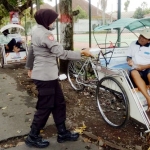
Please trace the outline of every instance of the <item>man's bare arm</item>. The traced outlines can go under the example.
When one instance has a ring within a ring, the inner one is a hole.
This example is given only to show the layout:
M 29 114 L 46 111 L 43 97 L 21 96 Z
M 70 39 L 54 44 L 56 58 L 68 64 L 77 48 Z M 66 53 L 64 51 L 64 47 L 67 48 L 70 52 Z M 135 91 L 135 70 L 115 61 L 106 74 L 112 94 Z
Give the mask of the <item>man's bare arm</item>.
M 147 69 L 149 69 L 150 68 L 150 64 L 146 65 L 142 65 L 138 64 L 136 69 L 140 71 Z

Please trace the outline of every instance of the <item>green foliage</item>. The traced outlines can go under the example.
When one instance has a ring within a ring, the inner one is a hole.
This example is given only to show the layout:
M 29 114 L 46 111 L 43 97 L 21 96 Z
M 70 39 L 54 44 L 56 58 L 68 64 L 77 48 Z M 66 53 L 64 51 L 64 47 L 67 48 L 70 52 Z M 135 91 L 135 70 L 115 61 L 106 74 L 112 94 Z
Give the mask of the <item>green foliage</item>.
M 124 4 L 125 8 L 124 9 L 127 13 L 129 5 L 130 4 L 130 0 L 127 0 Z
M 79 10 L 81 12 L 76 16 L 74 18 L 76 22 L 78 19 L 87 19 L 88 17 L 88 16 L 85 10 L 83 10 L 79 5 L 73 10 Z
M 18 5 L 18 1 L 16 0 L 7 0 L 8 3 L 14 7 L 16 7 Z
M 27 20 L 31 20 L 32 16 L 31 6 L 36 3 L 36 0 L 0 0 L 0 25 L 2 26 L 7 24 L 8 22 L 9 24 L 9 12 L 12 11 L 18 11 L 19 13 L 20 19 L 24 21 L 21 21 L 21 23 L 24 22 L 25 19 L 24 19 L 26 15 L 26 20 L 29 21 Z M 43 0 L 39 0 L 39 3 L 42 4 L 43 2 Z
M 142 2 L 141 6 L 144 11 L 147 7 L 148 5 L 146 2 Z
M 142 8 L 138 7 L 134 13 L 133 18 L 135 18 L 139 19 L 144 17 L 144 10 L 143 12 Z
M 5 8 L 3 4 L 0 4 L 0 16 L 5 16 L 3 17 L 8 16 L 9 13 L 8 12 Z
M 150 13 L 150 8 L 147 8 L 147 3 L 145 2 L 144 1 L 141 5 L 141 7 L 138 7 L 135 11 L 133 17 L 133 18 L 137 18 L 137 19 L 141 18 L 145 17 L 143 16 Z
M 144 14 L 145 15 L 150 13 L 150 8 L 145 8 L 147 9 L 143 10 Z
M 31 17 L 30 10 L 30 8 L 27 9 L 22 12 L 24 14 L 21 19 L 21 25 L 24 26 L 26 34 L 29 35 L 31 34 L 31 29 L 35 24 L 35 19 Z

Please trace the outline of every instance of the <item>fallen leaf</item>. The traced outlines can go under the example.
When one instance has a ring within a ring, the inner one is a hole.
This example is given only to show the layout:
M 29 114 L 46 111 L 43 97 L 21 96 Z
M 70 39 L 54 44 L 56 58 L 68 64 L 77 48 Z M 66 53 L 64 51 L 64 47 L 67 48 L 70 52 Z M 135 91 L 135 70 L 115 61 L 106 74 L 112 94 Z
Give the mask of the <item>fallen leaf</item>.
M 31 113 L 32 112 L 27 112 L 26 115 L 30 115 Z
M 19 131 L 18 129 L 17 133 L 21 133 L 20 129 Z
M 91 140 L 87 138 L 83 138 L 83 141 L 86 143 L 91 143 Z
M 43 133 L 44 131 L 45 130 L 40 130 L 40 133 Z
M 83 130 L 81 129 L 75 129 L 74 131 L 80 134 L 83 134 Z
M 83 132 L 86 128 L 86 126 L 84 122 L 82 124 L 84 125 L 81 127 L 76 128 L 74 131 L 80 134 L 83 134 Z
M 0 108 L 3 110 L 7 108 L 8 107 L 2 107 L 4 108 Z
M 31 122 L 31 119 L 27 120 L 30 122 Z

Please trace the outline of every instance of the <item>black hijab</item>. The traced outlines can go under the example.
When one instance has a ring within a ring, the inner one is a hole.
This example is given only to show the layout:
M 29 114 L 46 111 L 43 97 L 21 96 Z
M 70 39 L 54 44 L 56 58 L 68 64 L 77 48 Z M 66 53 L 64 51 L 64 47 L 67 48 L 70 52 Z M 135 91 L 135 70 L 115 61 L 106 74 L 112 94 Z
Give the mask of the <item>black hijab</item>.
M 37 11 L 34 16 L 35 19 L 38 24 L 42 25 L 47 29 L 49 29 L 49 25 L 55 21 L 55 20 L 58 16 L 58 14 L 54 11 L 51 9 L 41 9 Z

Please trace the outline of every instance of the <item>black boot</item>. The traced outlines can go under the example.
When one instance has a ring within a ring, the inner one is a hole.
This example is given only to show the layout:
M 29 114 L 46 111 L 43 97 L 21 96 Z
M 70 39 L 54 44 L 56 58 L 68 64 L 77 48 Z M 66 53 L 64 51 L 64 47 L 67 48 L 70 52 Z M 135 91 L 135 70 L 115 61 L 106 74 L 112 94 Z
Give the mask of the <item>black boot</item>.
M 71 133 L 70 131 L 66 130 L 66 128 L 65 123 L 63 123 L 59 125 L 56 125 L 58 132 L 57 141 L 58 143 L 62 143 L 66 141 L 76 141 L 78 139 L 79 135 L 79 133 Z
M 49 146 L 49 142 L 43 139 L 41 139 L 43 138 L 39 135 L 40 131 L 35 129 L 31 129 L 31 130 L 28 136 L 25 141 L 26 145 L 31 146 L 29 147 L 35 146 L 33 147 L 44 148 Z

